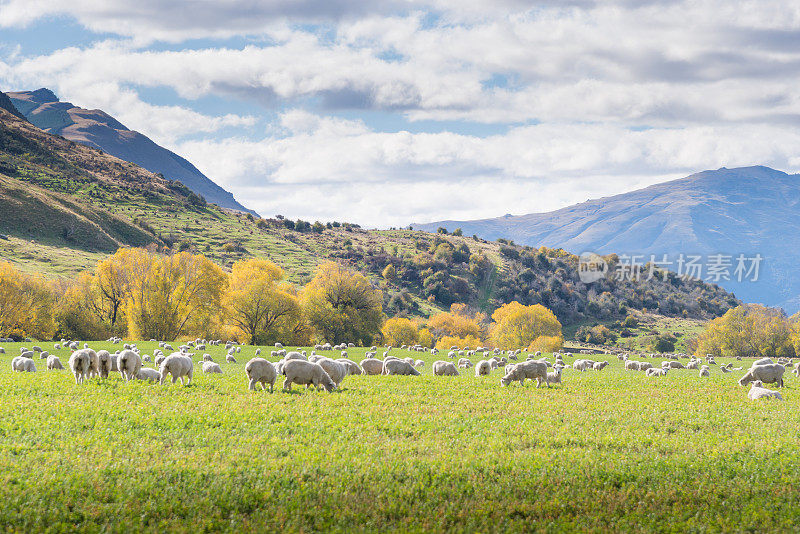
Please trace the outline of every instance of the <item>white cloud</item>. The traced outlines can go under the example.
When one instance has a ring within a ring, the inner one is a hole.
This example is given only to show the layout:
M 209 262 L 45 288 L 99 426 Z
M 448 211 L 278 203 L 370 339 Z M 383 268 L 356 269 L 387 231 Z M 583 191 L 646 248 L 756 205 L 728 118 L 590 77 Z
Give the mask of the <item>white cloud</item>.
M 0 4 L 0 27 L 20 27 L 47 16 L 70 15 L 87 28 L 125 37 L 28 56 L 24 46 L 0 61 L 0 81 L 23 89 L 47 86 L 80 106 L 105 109 L 124 123 L 177 151 L 257 210 L 307 218 L 346 219 L 382 226 L 449 217 L 465 218 L 540 211 L 713 167 L 764 164 L 790 170 L 798 166 L 800 107 L 800 4 L 786 0 L 599 1 L 445 0 L 374 2 L 331 0 L 217 1 L 193 11 L 166 0 L 76 0 L 68 4 L 54 0 L 7 0 Z M 217 114 L 204 110 L 200 99 L 210 96 L 251 103 L 252 114 Z M 236 37 L 253 38 L 239 49 L 205 44 L 154 48 L 151 42 Z M 141 88 L 170 88 L 181 100 L 180 106 L 146 103 Z M 439 134 L 396 131 L 405 120 L 412 131 L 420 121 L 446 121 Z M 262 140 L 253 128 L 267 112 L 279 114 Z M 392 116 L 391 126 L 381 128 L 370 112 Z M 346 112 L 351 121 L 324 114 Z
M 632 131 L 623 127 L 553 124 L 519 127 L 504 134 L 484 138 L 446 133 L 435 134 L 383 133 L 370 130 L 360 122 L 311 116 L 307 113 L 294 111 L 283 115 L 280 122 L 290 130 L 289 135 L 249 142 L 239 139 L 192 141 L 181 144 L 178 149 L 204 172 L 249 200 L 256 211 L 323 220 L 346 219 L 381 227 L 448 218 L 480 218 L 512 212 L 517 214 L 553 209 L 591 197 L 617 193 L 707 168 L 743 166 L 758 162 L 789 170 L 798 163 L 791 156 L 800 142 L 800 133 L 769 126 L 728 129 L 705 127 Z

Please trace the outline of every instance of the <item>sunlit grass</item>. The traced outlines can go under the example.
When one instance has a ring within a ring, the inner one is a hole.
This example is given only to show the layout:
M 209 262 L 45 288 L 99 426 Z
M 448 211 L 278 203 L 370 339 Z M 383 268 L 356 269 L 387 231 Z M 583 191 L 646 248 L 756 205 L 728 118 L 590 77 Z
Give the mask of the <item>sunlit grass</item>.
M 35 374 L 11 373 L 9 363 L 21 344 L 6 344 L 0 367 L 0 522 L 13 530 L 167 530 L 285 530 L 384 531 L 453 530 L 782 531 L 798 529 L 798 380 L 788 376 L 783 402 L 751 402 L 736 381 L 743 371 L 700 379 L 695 371 L 677 371 L 659 380 L 623 370 L 617 359 L 602 373 L 564 371 L 564 386 L 538 389 L 534 385 L 499 387 L 500 372 L 478 379 L 469 371 L 458 377 L 431 377 L 432 356 L 408 353 L 427 362 L 423 377 L 346 377 L 342 389 L 331 394 L 296 388 L 292 395 L 280 391 L 281 377 L 273 394 L 248 391 L 243 369 L 255 348 L 244 347 L 236 364 L 225 363 L 221 346 L 207 350 L 223 367 L 224 375 L 196 374 L 192 387 L 122 382 L 118 376 L 77 386 L 67 372 L 48 372 L 40 359 Z M 349 349 L 350 358 L 360 362 L 366 349 Z M 152 343 L 139 343 L 144 352 L 152 354 Z M 55 351 L 66 365 L 68 350 Z M 93 348 L 114 348 L 104 343 L 92 343 Z

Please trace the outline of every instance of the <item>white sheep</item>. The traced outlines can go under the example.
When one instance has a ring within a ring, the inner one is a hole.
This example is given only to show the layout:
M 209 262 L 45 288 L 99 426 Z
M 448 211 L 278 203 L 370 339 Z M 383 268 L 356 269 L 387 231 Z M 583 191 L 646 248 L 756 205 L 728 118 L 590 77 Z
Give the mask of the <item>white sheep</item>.
M 137 373 L 135 379 L 142 381 L 155 382 L 160 380 L 160 374 L 158 370 L 150 368 L 142 367 Z
M 783 400 L 780 392 L 764 388 L 762 381 L 756 380 L 751 383 L 751 388 L 748 393 L 748 398 L 752 400 L 756 400 L 766 398 L 773 398 L 779 400 Z
M 548 384 L 562 384 L 562 373 L 563 367 L 559 366 L 554 366 L 554 371 L 547 373 L 547 380 Z
M 603 361 L 601 362 L 595 362 L 592 367 L 592 369 L 596 371 L 600 371 L 606 367 L 609 363 L 608 361 Z
M 118 356 L 117 361 L 118 368 L 123 380 L 130 381 L 134 379 L 142 366 L 142 361 L 139 355 L 132 350 L 122 350 Z
M 459 376 L 459 373 L 456 367 L 452 362 L 441 360 L 434 362 L 432 367 L 434 375 L 439 376 Z
M 477 377 L 490 375 L 492 370 L 491 365 L 488 360 L 480 360 L 475 366 L 475 376 Z M 545 367 L 546 370 L 546 364 Z
M 266 384 L 269 384 L 269 390 L 271 394 L 278 374 L 276 367 L 270 362 L 263 358 L 256 357 L 247 362 L 245 366 L 245 372 L 249 381 L 248 390 L 256 390 L 256 384 L 260 383 L 262 387 L 262 391 L 266 389 Z
M 75 378 L 77 384 L 81 384 L 88 376 L 90 371 L 91 359 L 89 352 L 95 352 L 90 349 L 75 350 L 71 355 L 68 362 L 70 368 Z
M 214 361 L 210 354 L 206 354 L 203 354 L 202 359 L 203 362 L 212 362 Z
M 202 372 L 205 374 L 222 374 L 222 370 L 218 363 L 213 362 L 205 361 L 202 364 Z
M 20 356 L 14 357 L 11 362 L 11 367 L 13 371 L 20 372 L 36 372 L 35 364 L 32 359 L 28 358 L 24 358 Z
M 745 386 L 746 384 L 757 380 L 763 383 L 777 383 L 778 387 L 784 387 L 783 376 L 785 371 L 785 367 L 779 364 L 773 363 L 759 364 L 756 362 L 739 381 L 740 385 Z M 762 360 L 769 360 L 767 358 Z
M 348 375 L 360 375 L 365 373 L 360 366 L 355 362 L 349 359 L 345 358 L 340 358 L 335 360 L 344 365 L 348 368 Z
M 193 363 L 191 356 L 178 352 L 173 352 L 162 361 L 160 368 L 160 374 L 159 383 L 162 384 L 168 373 L 171 375 L 173 385 L 179 380 L 183 386 L 185 376 L 188 380 L 187 384 L 191 384 L 193 373 Z
M 295 384 L 308 386 L 312 385 L 317 389 L 323 387 L 327 392 L 331 393 L 335 389 L 335 385 L 331 378 L 321 365 L 303 360 L 294 359 L 286 361 L 281 373 L 286 377 L 282 388 L 287 391 L 291 391 L 292 384 Z
M 284 354 L 286 355 L 281 355 L 279 351 L 278 356 L 282 356 L 285 361 L 295 360 L 308 361 L 308 358 L 299 352 L 294 351 Z
M 709 367 L 707 365 L 703 365 L 700 369 L 699 374 L 700 377 L 709 377 L 710 375 Z
M 112 369 L 112 365 L 111 354 L 106 350 L 97 350 L 98 366 L 98 373 L 101 378 L 108 378 L 109 374 Z
M 400 360 L 395 358 L 388 357 L 384 361 L 383 370 L 382 374 L 389 375 L 414 376 L 418 376 L 421 374 L 414 367 L 404 360 Z
M 657 377 L 666 376 L 669 369 L 670 368 L 652 368 L 652 367 L 646 370 L 646 376 L 650 376 Z
M 510 366 L 511 369 L 506 368 L 507 374 L 501 380 L 501 386 L 507 386 L 512 382 L 518 380 L 522 386 L 526 379 L 537 379 L 537 389 L 543 381 L 549 386 L 547 368 L 545 363 L 535 360 L 530 360 Z
M 317 363 L 323 368 L 337 388 L 338 388 L 343 380 L 349 373 L 349 369 L 347 365 L 329 358 L 325 358 Z
M 47 370 L 65 370 L 59 358 L 54 355 L 50 355 L 47 360 Z
M 366 375 L 378 375 L 382 374 L 384 362 L 378 359 L 372 358 L 366 358 L 359 363 L 361 367 Z
M 237 363 L 237 361 L 233 355 L 229 354 L 227 355 L 226 356 L 226 362 L 231 363 Z

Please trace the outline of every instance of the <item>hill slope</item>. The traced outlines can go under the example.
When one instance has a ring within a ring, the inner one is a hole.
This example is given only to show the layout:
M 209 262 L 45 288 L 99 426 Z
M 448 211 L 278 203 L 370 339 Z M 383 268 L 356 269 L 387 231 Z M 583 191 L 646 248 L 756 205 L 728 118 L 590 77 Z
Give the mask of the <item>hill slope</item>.
M 687 177 L 612 197 L 593 200 L 551 212 L 469 221 L 444 221 L 413 226 L 419 229 L 434 231 L 441 226 L 452 229 L 460 226 L 465 234 L 476 234 L 488 239 L 507 238 L 526 245 L 559 247 L 578 253 L 589 251 L 600 253 L 636 254 L 661 256 L 667 253 L 673 261 L 680 255 L 700 254 L 705 265 L 709 255 L 722 254 L 732 256 L 731 280 L 718 280 L 721 285 L 746 301 L 782 306 L 790 312 L 800 311 L 800 270 L 796 261 L 796 251 L 800 241 L 800 177 L 765 167 L 745 167 L 701 172 Z M 758 281 L 752 282 L 745 276 L 741 283 L 733 277 L 738 254 L 763 256 Z
M 185 159 L 155 143 L 150 139 L 138 132 L 130 130 L 118 121 L 101 110 L 87 110 L 59 100 L 53 92 L 45 88 L 34 91 L 15 92 L 7 93 L 15 107 L 33 124 L 43 130 L 82 144 L 100 149 L 123 160 L 134 163 L 154 173 L 160 173 L 168 179 L 180 181 L 196 194 L 205 196 L 206 200 L 226 208 L 255 213 L 238 203 L 230 193 L 212 181 Z

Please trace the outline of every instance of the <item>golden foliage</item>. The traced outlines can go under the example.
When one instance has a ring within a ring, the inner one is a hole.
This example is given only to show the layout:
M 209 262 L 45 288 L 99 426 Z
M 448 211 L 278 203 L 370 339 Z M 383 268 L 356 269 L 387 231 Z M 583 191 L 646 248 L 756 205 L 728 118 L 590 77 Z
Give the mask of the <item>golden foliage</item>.
M 563 345 L 562 326 L 553 313 L 542 305 L 525 306 L 514 301 L 498 308 L 492 315 L 494 322 L 491 333 L 491 337 L 495 346 L 506 350 L 533 346 L 537 343 L 548 346 Z M 551 338 L 537 341 L 540 337 Z
M 229 277 L 229 287 L 223 300 L 227 321 L 232 327 L 236 338 L 252 344 L 271 344 L 277 341 L 294 344 L 308 344 L 308 330 L 305 325 L 299 300 L 289 284 L 280 284 L 284 276 L 282 269 L 268 260 L 251 259 L 236 262 Z
M 793 357 L 797 354 L 796 347 L 800 349 L 800 327 L 795 317 L 789 319 L 779 310 L 757 305 L 742 305 L 728 311 L 722 317 L 712 320 L 698 339 L 696 354 L 701 357 L 709 354 L 726 357 Z
M 417 343 L 419 339 L 419 333 L 416 324 L 412 321 L 406 318 L 395 317 L 387 320 L 383 327 L 382 331 L 384 338 L 384 343 L 397 347 L 404 345 L 413 345 Z

